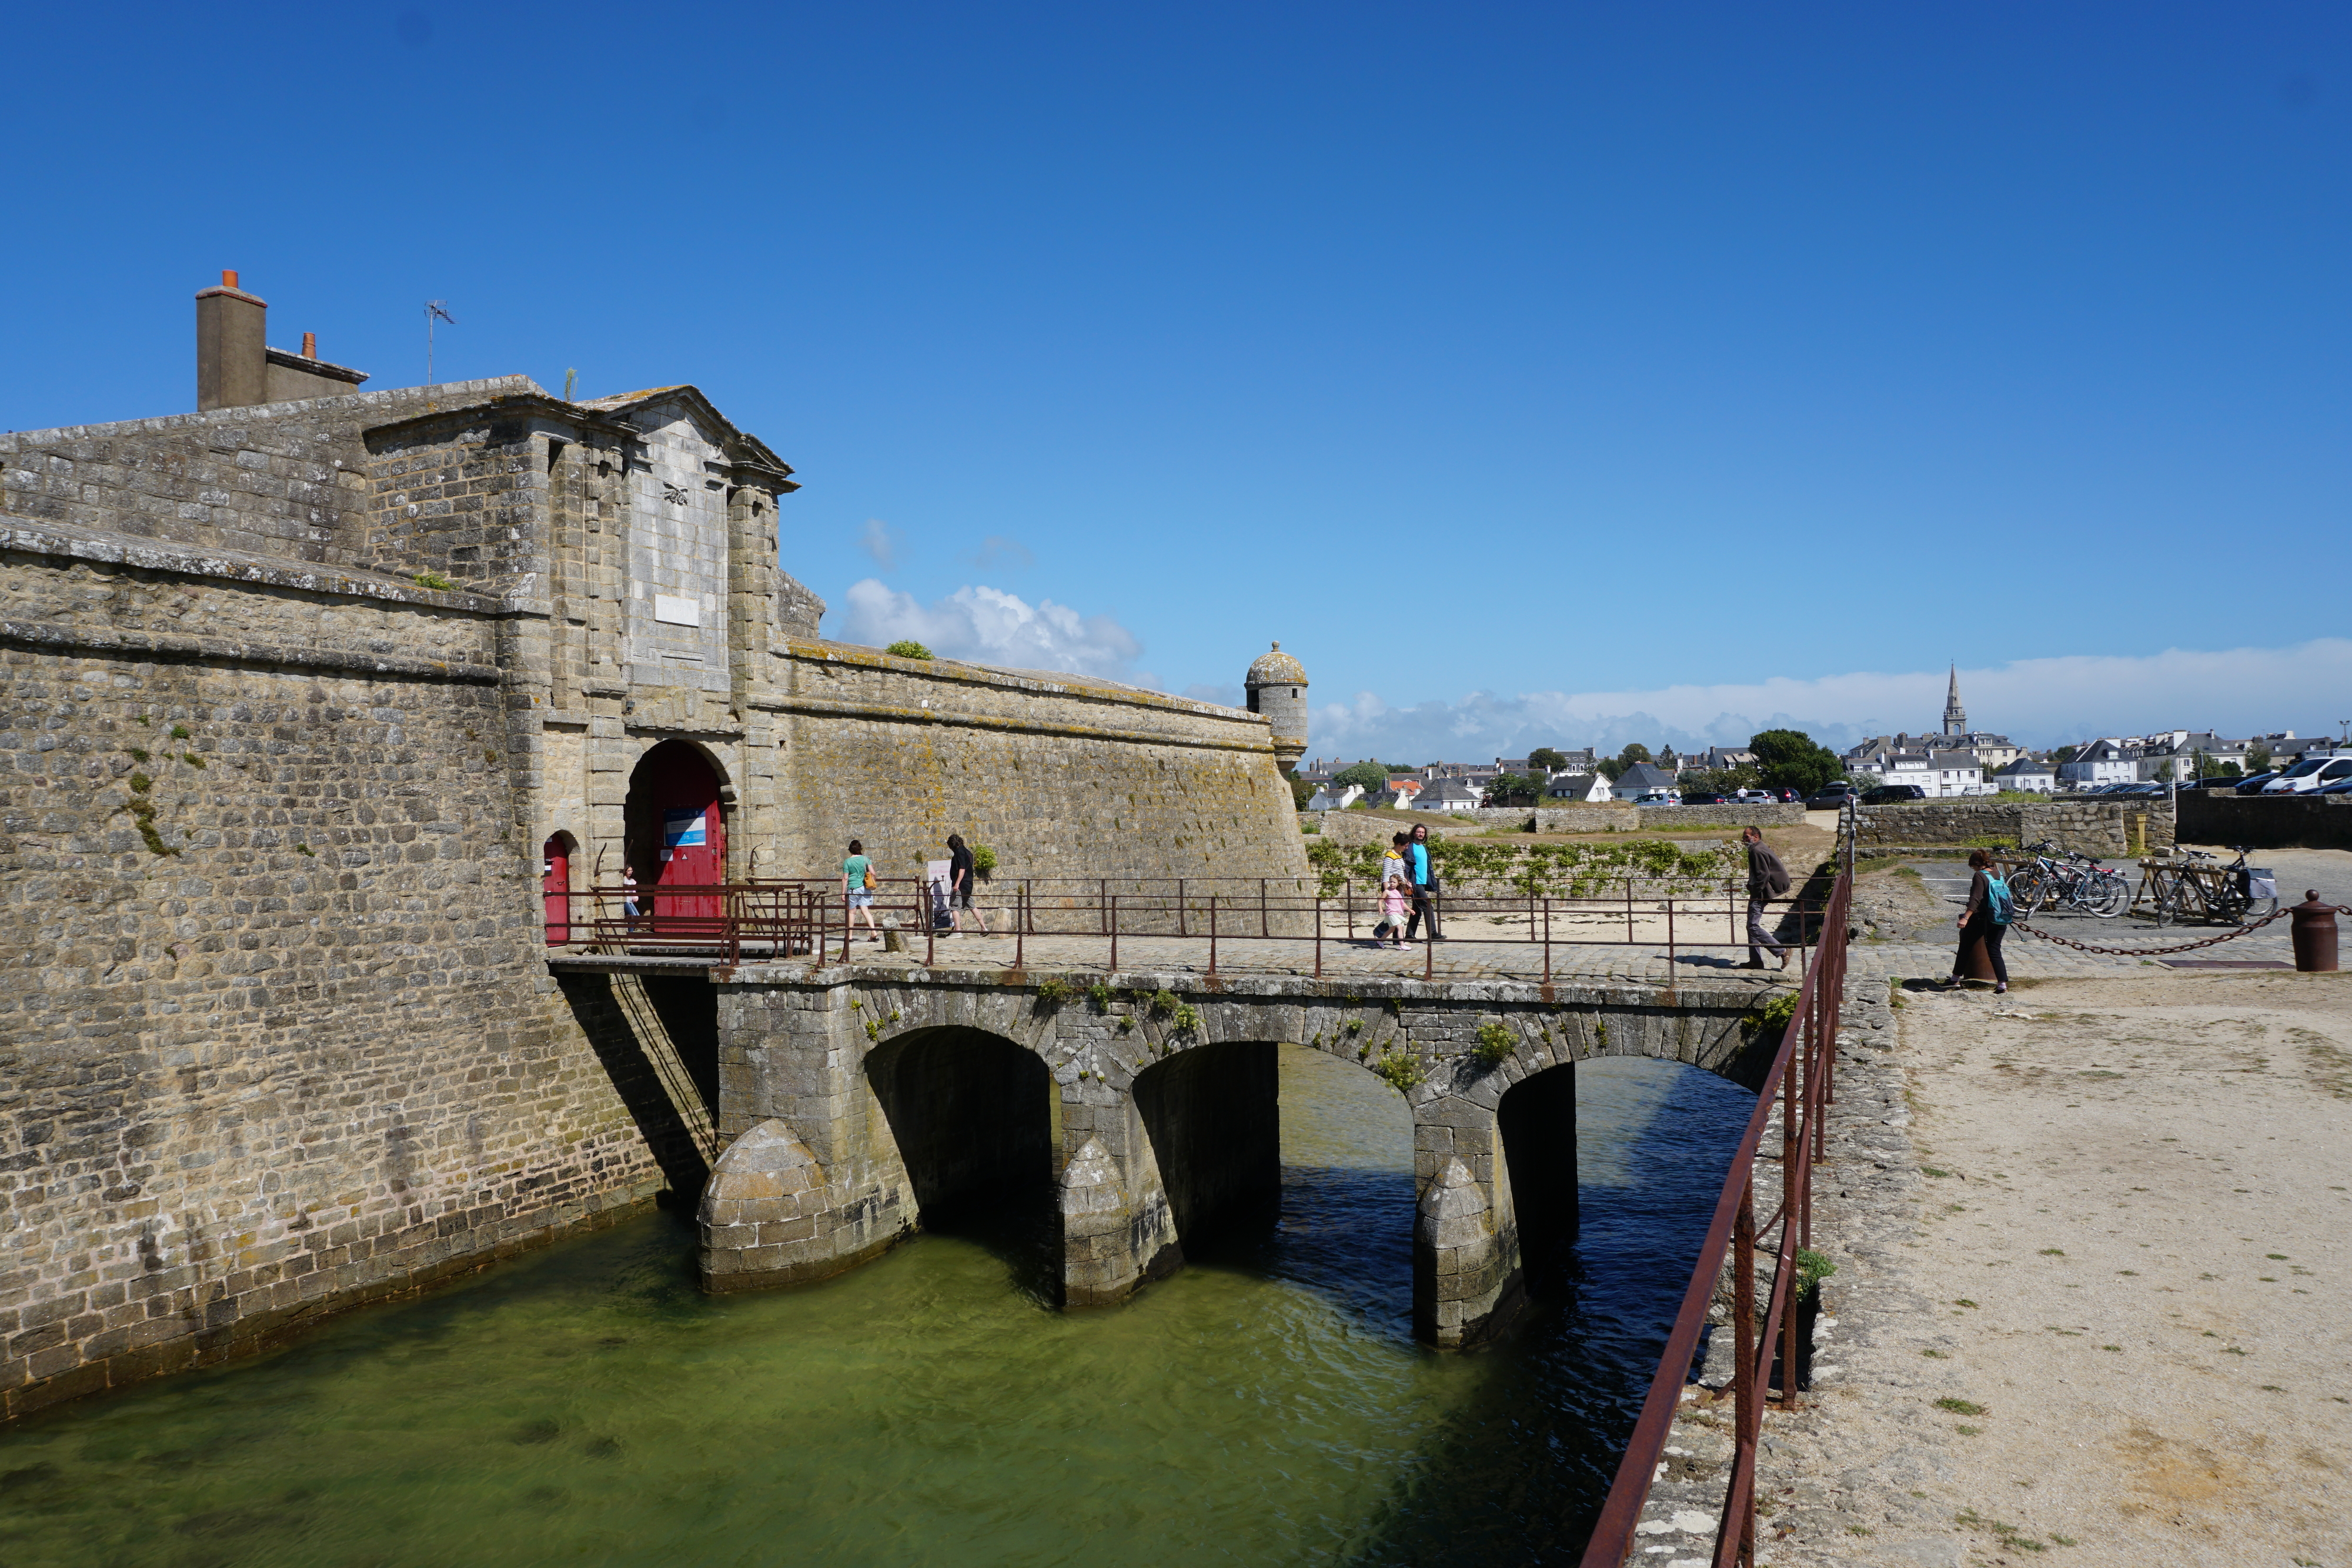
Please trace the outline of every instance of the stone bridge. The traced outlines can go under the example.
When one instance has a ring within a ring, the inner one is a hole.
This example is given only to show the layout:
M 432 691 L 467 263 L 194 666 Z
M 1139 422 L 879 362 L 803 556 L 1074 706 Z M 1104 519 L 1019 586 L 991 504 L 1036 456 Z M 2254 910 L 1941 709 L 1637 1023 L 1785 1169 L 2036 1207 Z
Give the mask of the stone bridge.
M 1685 1062 L 1749 1086 L 1769 1059 L 1748 1020 L 1770 988 L 1727 977 L 1702 987 L 1383 978 L 1342 981 L 1139 973 L 1059 980 L 1033 973 L 773 966 L 709 971 L 716 1004 L 718 1140 L 699 1212 L 701 1280 L 709 1291 L 731 1291 L 821 1280 L 878 1255 L 936 1215 L 1024 1183 L 1059 1203 L 1058 1299 L 1068 1308 L 1116 1303 L 1181 1266 L 1188 1239 L 1276 1213 L 1280 1198 L 1276 1046 L 1317 1048 L 1401 1087 L 1412 1111 L 1418 1204 L 1413 1240 L 1415 1332 L 1437 1346 L 1466 1346 L 1498 1330 L 1520 1297 L 1528 1265 L 1573 1237 L 1577 1205 L 1574 1062 L 1598 1056 L 1644 1056 Z

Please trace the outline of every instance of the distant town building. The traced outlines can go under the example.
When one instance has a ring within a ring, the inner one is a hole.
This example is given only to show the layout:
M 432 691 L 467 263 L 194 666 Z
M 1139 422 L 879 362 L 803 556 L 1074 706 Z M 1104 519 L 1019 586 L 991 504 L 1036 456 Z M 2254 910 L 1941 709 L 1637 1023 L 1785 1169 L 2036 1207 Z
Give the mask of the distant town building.
M 2082 789 L 2105 784 L 2137 781 L 2139 777 L 2137 755 L 2119 738 L 2101 738 L 2077 749 L 2073 758 L 2057 765 L 2057 777 L 2070 789 Z
M 1442 812 L 1475 810 L 1484 804 L 1484 791 L 1459 780 L 1448 779 L 1428 785 L 1412 800 L 1411 810 Z
M 1327 782 L 1309 798 L 1306 809 L 1311 811 L 1345 810 L 1362 799 L 1365 793 L 1361 786 L 1354 784 L 1334 785 Z
M 2056 773 L 2050 764 L 2029 758 L 2021 757 L 1994 775 L 1993 782 L 2000 789 L 2032 792 L 2051 793 L 2056 789 Z
M 1647 793 L 1660 791 L 1674 793 L 1677 786 L 1675 776 L 1654 763 L 1637 763 L 1625 770 L 1612 785 L 1609 794 L 1617 800 L 1633 800 Z
M 1561 802 L 1603 802 L 1612 799 L 1612 785 L 1606 776 L 1595 772 L 1555 774 L 1549 781 L 1545 791 L 1547 800 Z

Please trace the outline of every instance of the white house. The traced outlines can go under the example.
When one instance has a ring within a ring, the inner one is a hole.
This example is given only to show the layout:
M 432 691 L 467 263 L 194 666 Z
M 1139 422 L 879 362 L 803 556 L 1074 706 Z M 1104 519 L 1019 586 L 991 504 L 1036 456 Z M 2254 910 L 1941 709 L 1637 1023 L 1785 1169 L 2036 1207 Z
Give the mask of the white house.
M 1611 784 L 1606 776 L 1595 772 L 1562 773 L 1552 775 L 1544 793 L 1548 800 L 1564 802 L 1605 802 L 1612 799 Z
M 1475 810 L 1484 804 L 1484 791 L 1459 780 L 1443 780 L 1424 787 L 1411 803 L 1411 810 L 1445 812 Z
M 2079 749 L 2073 760 L 2057 765 L 2056 775 L 2070 789 L 2084 789 L 2105 784 L 2137 781 L 2139 759 L 2117 739 L 2101 738 Z
M 1636 800 L 1644 794 L 1657 791 L 1675 792 L 1677 787 L 1675 778 L 1654 764 L 1638 763 L 1630 768 L 1616 779 L 1610 789 L 1611 797 L 1620 800 Z
M 1325 811 L 1347 809 L 1363 797 L 1364 792 L 1360 785 L 1352 784 L 1338 785 L 1326 784 L 1309 799 L 1306 809 L 1311 811 Z
M 1993 781 L 2000 789 L 2046 793 L 2055 792 L 2056 776 L 2050 765 L 2021 757 L 1994 775 Z

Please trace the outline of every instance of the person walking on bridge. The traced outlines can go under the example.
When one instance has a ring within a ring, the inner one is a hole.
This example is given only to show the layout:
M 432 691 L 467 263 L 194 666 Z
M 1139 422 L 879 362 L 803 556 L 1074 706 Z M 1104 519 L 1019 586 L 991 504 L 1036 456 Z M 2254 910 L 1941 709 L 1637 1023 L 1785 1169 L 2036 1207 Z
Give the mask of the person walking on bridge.
M 1747 890 L 1748 898 L 1747 915 L 1750 956 L 1744 967 L 1764 969 L 1764 952 L 1769 947 L 1778 957 L 1778 967 L 1784 970 L 1788 967 L 1788 953 L 1764 924 L 1764 915 L 1771 901 L 1787 895 L 1792 881 L 1777 854 L 1765 844 L 1760 829 L 1751 825 L 1743 830 L 1748 859 Z
M 1431 860 L 1427 825 L 1415 823 L 1404 854 L 1412 891 L 1412 912 L 1406 925 L 1405 940 L 1412 941 L 1423 917 L 1427 917 L 1431 941 L 1445 940 L 1438 918 L 1437 897 L 1441 888 Z
M 983 916 L 973 904 L 973 887 L 976 872 L 976 859 L 960 833 L 950 833 L 947 841 L 950 853 L 948 898 L 953 924 L 950 935 L 962 930 L 961 921 L 967 913 L 972 916 L 982 936 L 989 935 Z
M 843 886 L 846 901 L 845 914 L 845 941 L 848 940 L 854 913 L 862 913 L 872 941 L 878 942 L 882 939 L 872 913 L 875 881 L 870 861 L 864 853 L 861 841 L 853 838 L 848 846 L 848 853 L 842 866 Z

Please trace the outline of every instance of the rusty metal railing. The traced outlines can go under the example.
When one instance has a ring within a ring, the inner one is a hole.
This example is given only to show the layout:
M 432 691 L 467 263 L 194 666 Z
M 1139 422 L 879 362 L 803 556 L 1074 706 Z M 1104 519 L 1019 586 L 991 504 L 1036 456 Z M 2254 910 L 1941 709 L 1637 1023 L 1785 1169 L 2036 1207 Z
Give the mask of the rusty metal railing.
M 1733 1160 L 1666 1346 L 1583 1557 L 1581 1568 L 1622 1568 L 1636 1543 L 1636 1533 L 1728 1255 L 1733 1284 L 1735 1445 L 1732 1469 L 1720 1511 L 1714 1563 L 1719 1568 L 1753 1564 L 1756 1543 L 1756 1466 L 1767 1394 L 1777 1351 L 1781 1409 L 1796 1408 L 1801 1364 L 1798 1253 L 1811 1248 L 1811 1167 L 1825 1157 L 1826 1112 L 1833 1099 L 1836 1040 L 1846 966 L 1845 931 L 1852 888 L 1851 860 L 1837 877 L 1822 918 L 1830 936 L 1807 969 L 1796 1005 Z M 1756 1166 L 1765 1137 L 1778 1118 L 1780 1176 L 1778 1207 L 1759 1223 L 1756 1212 Z M 1757 1312 L 1755 1263 L 1759 1239 L 1777 1228 L 1772 1283 L 1760 1324 Z
M 1379 946 L 1380 901 L 1350 883 L 1334 894 L 1307 894 L 1298 883 L 1251 878 L 1000 880 L 975 912 L 987 935 L 1013 940 L 1013 967 L 1024 967 L 1029 938 L 1094 939 L 1102 943 L 1104 967 L 1118 969 L 1121 941 L 1175 937 L 1205 942 L 1208 973 L 1251 968 L 1254 956 L 1285 971 L 1295 967 L 1299 944 L 1311 947 L 1314 974 L 1323 974 L 1327 948 Z M 925 879 L 881 879 L 872 890 L 844 888 L 835 877 L 624 891 L 608 885 L 569 896 L 590 906 L 590 918 L 548 928 L 602 953 L 698 953 L 726 964 L 798 956 L 849 959 L 856 941 L 895 928 L 903 946 L 920 936 L 927 965 L 957 913 Z M 1405 903 L 1411 942 L 1391 925 L 1391 946 L 1419 948 L 1425 978 L 1434 977 L 1435 944 L 1441 940 L 1526 952 L 1529 972 L 1551 979 L 1555 950 L 1600 946 L 1662 948 L 1670 965 L 1686 952 L 1751 947 L 1746 894 L 1737 883 L 1623 877 L 1583 896 L 1433 892 Z M 1809 964 L 1828 916 L 1802 894 L 1793 902 L 1794 941 L 1773 940 Z

